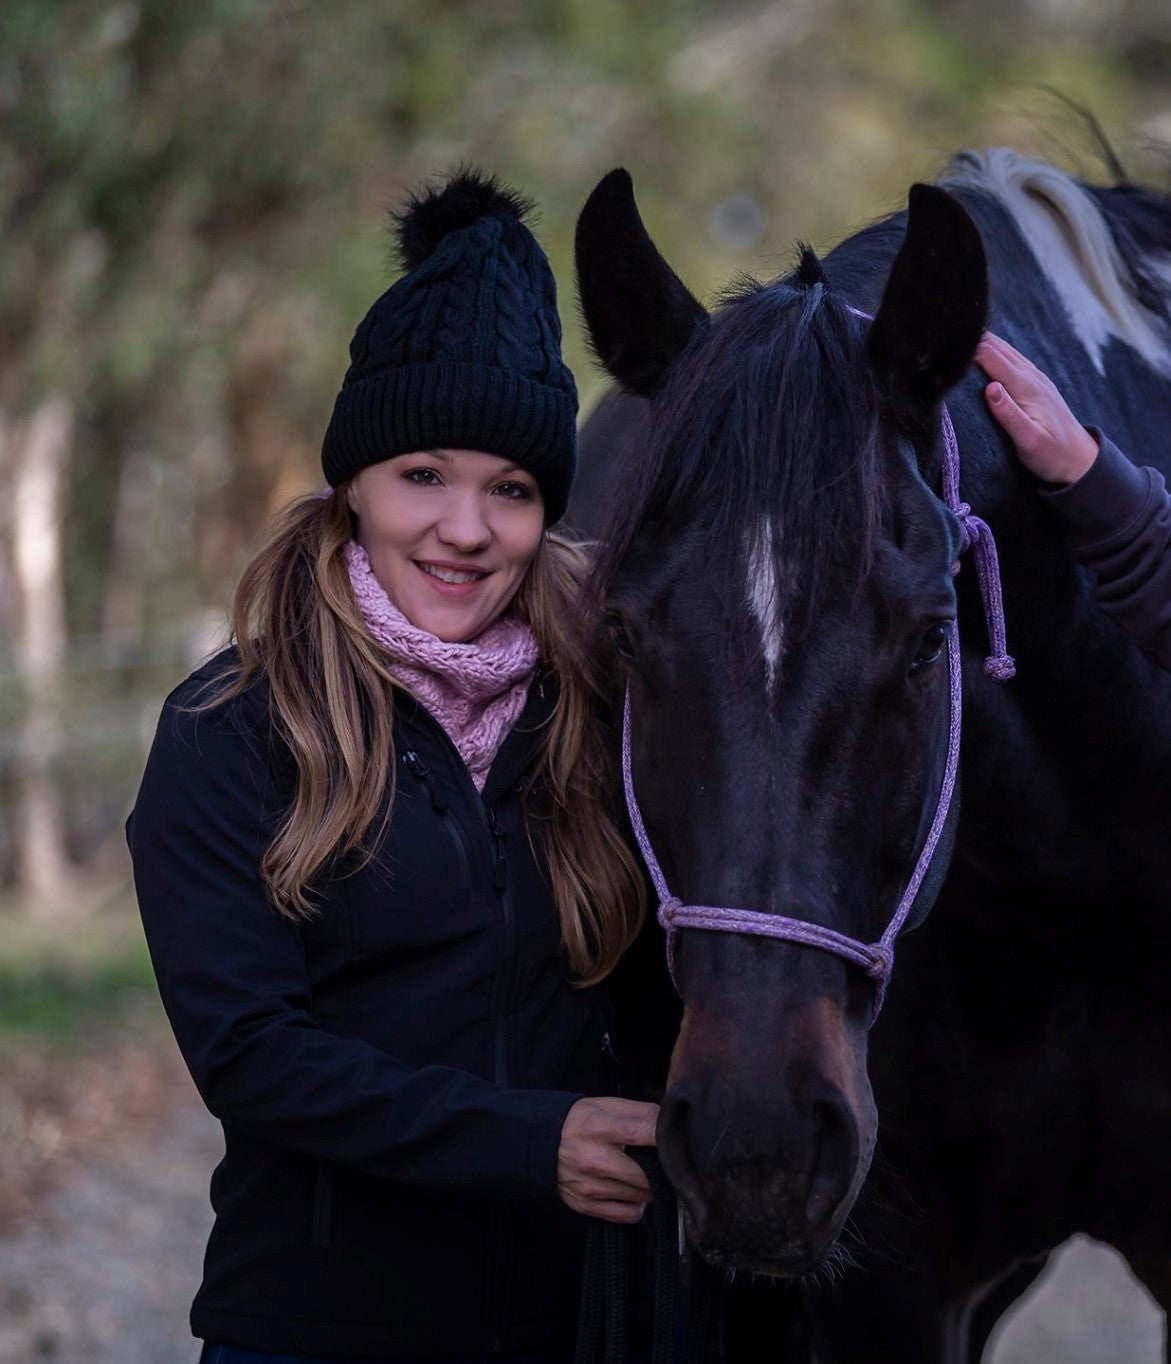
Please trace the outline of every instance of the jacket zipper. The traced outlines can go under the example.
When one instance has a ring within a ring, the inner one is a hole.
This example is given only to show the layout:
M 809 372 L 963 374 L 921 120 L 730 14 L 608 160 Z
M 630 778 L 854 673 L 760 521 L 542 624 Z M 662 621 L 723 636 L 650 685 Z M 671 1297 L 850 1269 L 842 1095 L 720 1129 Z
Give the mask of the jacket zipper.
M 492 1015 L 494 1082 L 502 1087 L 511 1083 L 508 1059 L 506 1008 L 511 980 L 514 974 L 514 909 L 508 883 L 505 843 L 507 834 L 494 807 L 485 807 L 451 739 L 433 717 L 432 722 L 459 766 L 462 776 L 472 787 L 484 826 L 491 838 L 494 852 L 492 872 L 494 888 L 499 898 L 505 934 L 502 962 L 493 994 Z M 402 759 L 422 785 L 436 812 L 442 815 L 452 837 L 467 884 L 474 885 L 471 872 L 472 858 L 466 835 L 458 816 L 441 801 L 428 769 L 415 750 L 405 750 Z
M 430 777 L 430 771 L 422 761 L 418 754 L 413 750 L 406 750 L 402 756 L 404 762 L 421 784 L 435 812 L 439 814 L 447 814 L 447 806 L 442 801 Z
M 313 1198 L 311 1228 L 311 1246 L 321 1247 L 330 1245 L 331 1235 L 333 1192 L 333 1169 L 326 1161 L 320 1160 L 317 1164 L 313 1188 Z
M 507 1012 L 512 993 L 512 981 L 515 974 L 515 921 L 507 871 L 505 851 L 507 832 L 494 805 L 484 810 L 486 823 L 494 842 L 495 853 L 493 875 L 493 884 L 500 900 L 505 936 L 503 961 L 494 992 L 493 1015 L 496 1083 L 502 1086 L 509 1085 Z M 494 1353 L 500 1353 L 504 1347 L 498 1328 L 504 1318 L 506 1289 L 502 1267 L 507 1261 L 509 1218 L 507 1204 L 499 1199 L 491 1292 L 493 1325 L 492 1348 Z
M 500 900 L 505 936 L 503 967 L 499 975 L 494 997 L 495 1067 L 496 1083 L 503 1086 L 509 1084 L 509 1072 L 507 1040 L 507 1008 L 510 1002 L 512 980 L 515 973 L 514 952 L 514 936 L 515 928 L 513 906 L 508 881 L 505 848 L 506 831 L 502 825 L 495 807 L 486 810 L 486 822 L 493 839 L 495 852 L 493 883 Z
M 492 883 L 500 902 L 504 931 L 503 957 L 493 993 L 492 1012 L 494 1082 L 501 1087 L 509 1086 L 507 1010 L 511 981 L 514 975 L 515 927 L 514 909 L 508 880 L 505 847 L 507 833 L 494 806 L 486 807 L 450 737 L 434 717 L 428 717 L 457 764 L 462 779 L 470 785 L 485 828 L 491 838 L 493 850 Z M 497 1204 L 495 1251 L 489 1270 L 490 1331 L 490 1353 L 501 1353 L 505 1346 L 501 1330 L 504 1317 L 505 1280 L 502 1267 L 505 1262 L 509 1228 L 508 1208 L 504 1199 L 498 1199 Z M 404 752 L 404 760 L 427 792 L 433 806 L 452 830 L 468 886 L 474 885 L 471 876 L 471 853 L 462 824 L 454 812 L 437 802 L 437 794 L 428 769 L 412 749 Z
M 414 749 L 403 752 L 403 761 L 422 786 L 435 813 L 440 816 L 453 845 L 464 881 L 470 889 L 473 885 L 471 870 L 471 854 L 461 825 L 440 796 L 431 778 L 429 770 Z
M 601 1040 L 601 1048 L 608 1072 L 609 1078 L 609 1085 L 608 1092 L 620 1097 L 622 1096 L 621 1079 L 621 1070 L 613 1044 L 610 1031 L 606 1031 Z

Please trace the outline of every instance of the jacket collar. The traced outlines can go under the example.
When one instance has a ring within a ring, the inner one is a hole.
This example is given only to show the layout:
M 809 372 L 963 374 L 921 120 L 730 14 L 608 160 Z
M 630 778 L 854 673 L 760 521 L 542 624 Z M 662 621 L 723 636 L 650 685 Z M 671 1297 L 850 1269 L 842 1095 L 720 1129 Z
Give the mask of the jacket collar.
M 530 773 L 555 707 L 559 689 L 555 675 L 539 667 L 529 689 L 525 706 L 516 723 L 506 736 L 488 774 L 482 794 L 486 805 L 492 805 L 512 786 Z
M 520 716 L 504 739 L 487 776 L 481 797 L 487 807 L 493 804 L 511 787 L 526 778 L 535 760 L 547 726 L 551 720 L 559 693 L 557 677 L 539 664 Z M 400 688 L 395 689 L 396 718 L 412 726 L 432 726 L 443 735 L 445 742 L 451 743 L 438 721 L 411 694 Z

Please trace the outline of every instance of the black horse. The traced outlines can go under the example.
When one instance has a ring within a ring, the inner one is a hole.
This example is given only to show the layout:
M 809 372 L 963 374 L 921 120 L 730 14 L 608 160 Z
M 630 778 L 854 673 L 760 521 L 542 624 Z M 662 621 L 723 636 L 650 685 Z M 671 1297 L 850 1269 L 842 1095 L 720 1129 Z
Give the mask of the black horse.
M 1082 420 L 1097 423 L 1143 462 L 1171 466 L 1171 331 L 1164 263 L 1171 258 L 1171 203 L 1129 184 L 1098 189 L 1006 151 L 959 157 L 936 185 L 913 187 L 907 211 L 875 224 L 772 284 L 741 283 L 710 316 L 667 265 L 644 230 L 625 171 L 611 172 L 595 190 L 578 221 L 577 266 L 581 306 L 596 355 L 628 396 L 608 399 L 584 431 L 575 524 L 607 506 L 599 580 L 628 691 L 632 785 L 667 889 L 688 904 L 738 908 L 823 926 L 862 948 L 883 938 L 933 827 L 941 835 L 907 925 L 930 917 L 898 943 L 888 997 L 874 1021 L 883 963 L 753 933 L 683 926 L 673 937 L 682 1016 L 662 1091 L 659 1149 L 693 1247 L 712 1264 L 803 1284 L 819 1364 L 974 1364 L 999 1313 L 1040 1270 L 1049 1251 L 1078 1229 L 1116 1245 L 1165 1309 L 1171 1299 L 1171 684 L 1093 604 L 1089 582 L 986 411 L 971 355 L 986 324 L 1049 371 Z M 995 532 L 1015 680 L 987 675 L 988 622 L 959 511 L 943 500 L 944 396 L 958 437 L 962 497 Z M 939 796 L 948 764 L 950 676 L 963 658 L 961 788 L 940 830 Z M 665 946 L 653 923 L 626 969 L 627 990 Z

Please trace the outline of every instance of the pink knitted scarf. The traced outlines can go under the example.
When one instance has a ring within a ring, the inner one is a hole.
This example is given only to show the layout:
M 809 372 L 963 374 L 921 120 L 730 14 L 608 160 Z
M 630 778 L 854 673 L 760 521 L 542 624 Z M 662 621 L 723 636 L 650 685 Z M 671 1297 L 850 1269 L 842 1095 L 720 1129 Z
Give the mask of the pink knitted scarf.
M 477 790 L 482 790 L 489 770 L 503 739 L 522 712 L 538 658 L 536 641 L 528 624 L 514 615 L 502 615 L 470 642 L 446 642 L 412 625 L 394 605 L 374 575 L 366 552 L 352 540 L 345 549 L 349 579 L 369 632 L 392 656 L 390 671 L 406 690 L 422 702 L 448 733 L 469 770 Z

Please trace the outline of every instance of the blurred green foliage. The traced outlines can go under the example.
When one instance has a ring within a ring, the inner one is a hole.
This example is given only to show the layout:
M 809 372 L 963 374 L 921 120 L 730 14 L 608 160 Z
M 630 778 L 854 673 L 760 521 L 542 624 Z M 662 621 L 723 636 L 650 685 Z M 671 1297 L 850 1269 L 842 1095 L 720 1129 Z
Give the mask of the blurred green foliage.
M 0 186 L 5 204 L 0 292 L 0 395 L 10 411 L 60 388 L 86 405 L 88 422 L 116 446 L 136 419 L 191 443 L 222 409 L 232 367 L 249 341 L 262 336 L 281 357 L 278 403 L 305 446 L 299 453 L 307 475 L 356 319 L 393 274 L 381 214 L 408 186 L 464 160 L 480 160 L 521 184 L 544 206 L 545 238 L 568 297 L 572 218 L 594 181 L 614 163 L 628 163 L 654 229 L 703 291 L 737 268 L 782 264 L 795 236 L 828 244 L 857 221 L 896 207 L 912 178 L 932 174 L 954 149 L 1009 137 L 1045 143 L 1055 126 L 1076 139 L 1075 120 L 1054 105 L 1039 120 L 1026 87 L 1046 82 L 1086 105 L 1127 146 L 1171 101 L 1170 21 L 1131 3 L 927 4 L 920 0 L 759 0 L 739 5 L 683 0 L 399 0 L 393 5 L 364 0 L 209 0 L 181 7 L 158 0 L 8 0 L 0 13 Z M 761 198 L 770 225 L 763 241 L 739 252 L 712 244 L 706 220 L 722 196 L 740 189 Z M 568 346 L 588 387 L 594 387 L 573 325 Z
M 0 1049 L 17 1046 L 31 1036 L 68 1042 L 95 1027 L 108 1028 L 142 1020 L 144 1001 L 157 1005 L 157 992 L 145 949 L 120 961 L 102 962 L 67 971 L 50 966 L 34 971 L 20 971 L 0 962 Z M 151 1023 L 161 1022 L 161 1006 L 149 1009 Z
M 111 895 L 88 890 L 83 914 L 37 924 L 18 915 L 4 914 L 5 930 L 0 942 L 0 1051 L 18 1047 L 32 1037 L 69 1045 L 96 1031 L 131 1025 L 156 1029 L 162 1022 L 162 1010 L 129 886 L 121 886 Z

